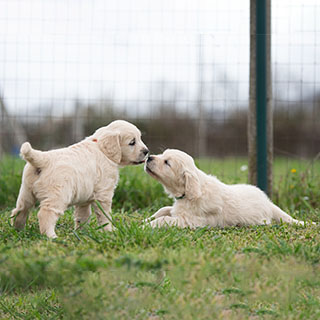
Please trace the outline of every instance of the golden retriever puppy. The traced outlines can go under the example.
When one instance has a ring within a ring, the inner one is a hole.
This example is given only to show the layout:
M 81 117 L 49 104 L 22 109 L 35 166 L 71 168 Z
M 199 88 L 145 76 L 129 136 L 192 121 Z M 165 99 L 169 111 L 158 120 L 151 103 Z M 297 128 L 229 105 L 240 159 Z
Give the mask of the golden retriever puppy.
M 109 220 L 113 194 L 118 181 L 118 167 L 143 163 L 149 151 L 141 139 L 141 132 L 132 124 L 121 120 L 117 120 L 104 127 L 100 128 L 91 136 L 78 143 L 65 148 L 43 152 L 33 149 L 28 141 L 21 145 L 21 156 L 27 163 L 23 172 L 22 183 L 17 201 L 16 208 L 11 212 L 15 228 L 21 229 L 25 226 L 29 209 L 34 206 L 37 199 L 40 203 L 40 208 L 38 216 L 41 233 L 53 238 L 57 237 L 55 231 L 55 226 L 58 219 L 70 205 L 75 205 L 75 229 L 90 218 L 91 204 L 95 207 L 98 223 L 104 225 L 104 229 L 108 231 L 112 230 L 112 226 Z M 95 204 L 95 200 L 99 201 L 108 217 L 103 214 Z
M 256 187 L 251 185 L 243 184 L 227 185 L 220 181 L 215 177 L 206 174 L 197 168 L 192 158 L 187 154 L 181 151 L 168 149 L 162 154 L 149 156 L 145 164 L 145 171 L 152 177 L 159 181 L 164 187 L 167 193 L 174 197 L 175 201 L 173 206 L 165 207 L 159 210 L 147 220 L 154 227 L 159 227 L 167 225 L 174 225 L 182 228 L 187 227 L 193 228 L 206 226 L 216 227 L 256 225 L 270 224 L 272 220 L 300 224 L 304 225 L 304 222 L 296 220 L 291 217 L 270 201 L 266 194 Z

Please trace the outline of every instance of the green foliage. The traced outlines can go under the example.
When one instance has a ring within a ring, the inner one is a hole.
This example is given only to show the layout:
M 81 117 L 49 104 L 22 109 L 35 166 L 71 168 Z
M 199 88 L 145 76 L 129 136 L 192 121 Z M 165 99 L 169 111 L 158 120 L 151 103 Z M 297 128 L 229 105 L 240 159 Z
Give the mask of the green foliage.
M 110 233 L 101 232 L 94 217 L 79 230 L 73 231 L 73 209 L 68 210 L 59 220 L 57 226 L 58 239 L 50 240 L 39 234 L 36 208 L 31 214 L 26 228 L 18 233 L 9 223 L 10 210 L 4 209 L 0 216 L 0 319 L 260 319 L 320 319 L 320 225 L 309 225 L 305 227 L 283 224 L 278 225 L 219 229 L 200 228 L 195 230 L 172 228 L 152 229 L 142 221 L 160 207 L 171 202 L 159 184 L 144 173 L 141 166 L 121 169 L 119 184 L 115 194 L 112 215 L 116 230 Z M 285 164 L 277 159 L 275 169 L 276 176 L 274 200 L 296 218 L 320 221 L 319 164 L 314 164 L 312 172 L 307 163 L 298 168 L 297 163 Z M 1 193 L 1 206 L 13 206 L 20 184 L 20 176 L 23 162 L 6 158 L 1 164 Z M 239 169 L 246 162 L 230 160 L 199 161 L 200 167 L 227 182 L 246 182 L 246 173 Z
M 315 176 L 313 172 L 309 169 L 299 171 L 293 167 L 285 176 L 281 178 L 280 185 L 277 190 L 277 196 L 278 202 L 281 202 L 283 207 L 291 211 L 297 210 L 302 212 L 310 212 L 319 205 L 320 189 L 320 182 L 319 177 Z
M 20 188 L 21 180 L 22 169 L 25 163 L 20 159 L 6 156 L 0 160 L 0 208 L 10 207 L 14 205 Z
M 158 182 L 151 178 L 144 172 L 142 165 L 137 167 L 127 167 L 120 169 L 120 179 L 114 196 L 113 207 L 117 209 L 122 209 L 126 211 L 135 210 L 142 208 L 151 207 L 155 209 L 165 205 L 169 205 L 172 202 L 165 193 L 163 187 Z

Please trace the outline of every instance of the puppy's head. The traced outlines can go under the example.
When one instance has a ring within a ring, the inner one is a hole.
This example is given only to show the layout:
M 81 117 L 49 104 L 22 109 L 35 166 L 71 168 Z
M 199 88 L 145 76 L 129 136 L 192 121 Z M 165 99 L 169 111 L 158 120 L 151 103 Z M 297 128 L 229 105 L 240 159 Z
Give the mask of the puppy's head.
M 200 183 L 196 167 L 192 158 L 187 154 L 178 150 L 168 149 L 162 154 L 149 156 L 145 164 L 145 171 L 152 177 L 160 182 L 170 194 L 177 198 L 186 198 L 190 200 L 195 200 L 201 196 L 201 192 Z
M 111 160 L 121 166 L 133 164 L 138 164 L 143 163 L 146 158 L 149 151 L 146 146 L 142 141 L 141 136 L 141 132 L 132 124 L 126 121 L 121 120 L 117 120 L 109 124 L 108 126 L 98 129 L 91 138 L 97 141 L 99 147 L 102 152 Z

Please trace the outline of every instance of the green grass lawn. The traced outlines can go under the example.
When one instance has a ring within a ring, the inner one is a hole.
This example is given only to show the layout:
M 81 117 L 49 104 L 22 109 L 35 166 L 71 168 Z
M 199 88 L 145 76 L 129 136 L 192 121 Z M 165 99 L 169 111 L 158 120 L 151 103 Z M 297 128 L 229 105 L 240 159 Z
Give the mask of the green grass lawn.
M 153 230 L 147 226 L 143 229 L 142 220 L 163 206 L 171 203 L 160 185 L 144 173 L 141 166 L 122 169 L 120 181 L 114 198 L 113 216 L 118 229 L 113 233 L 104 233 L 98 229 L 95 217 L 80 230 L 74 232 L 72 208 L 59 221 L 57 227 L 58 240 L 49 240 L 40 235 L 35 210 L 31 214 L 25 231 L 17 232 L 10 226 L 9 216 L 19 189 L 23 162 L 6 158 L 0 164 L 0 205 L 2 209 L 0 217 L 0 319 L 257 319 L 320 319 L 320 227 L 312 225 L 304 227 L 283 224 L 279 225 L 237 228 L 184 230 L 173 228 Z M 295 218 L 320 221 L 320 162 L 314 163 L 276 159 L 275 164 L 275 179 L 273 200 Z M 201 160 L 198 165 L 205 171 L 215 175 L 227 182 L 246 182 L 247 172 L 241 170 L 241 166 L 246 165 L 246 159 Z

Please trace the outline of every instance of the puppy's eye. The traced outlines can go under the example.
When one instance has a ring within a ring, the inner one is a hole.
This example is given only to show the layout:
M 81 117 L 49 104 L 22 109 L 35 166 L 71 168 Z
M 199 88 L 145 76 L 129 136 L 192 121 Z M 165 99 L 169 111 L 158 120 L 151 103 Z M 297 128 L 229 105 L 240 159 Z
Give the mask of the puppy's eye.
M 134 138 L 129 144 L 130 146 L 134 146 L 136 142 Z
M 170 165 L 167 159 L 166 161 L 165 159 L 164 163 L 170 167 Z

